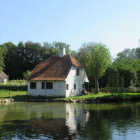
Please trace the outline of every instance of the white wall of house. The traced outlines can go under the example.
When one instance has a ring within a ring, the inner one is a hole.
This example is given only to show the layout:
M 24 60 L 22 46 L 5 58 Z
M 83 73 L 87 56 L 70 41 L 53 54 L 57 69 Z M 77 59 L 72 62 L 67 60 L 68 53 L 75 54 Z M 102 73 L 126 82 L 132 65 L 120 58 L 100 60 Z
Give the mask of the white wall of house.
M 75 96 L 80 95 L 83 88 L 83 86 L 81 86 L 85 83 L 83 82 L 89 82 L 89 81 L 85 72 L 84 68 L 78 68 L 74 66 L 72 66 L 70 71 L 65 81 L 66 81 L 66 85 L 67 83 L 69 88 L 68 89 L 67 91 L 66 89 L 66 97 L 73 96 Z M 79 69 L 79 75 L 76 75 L 76 69 Z M 76 89 L 74 89 L 74 84 L 76 84 Z
M 42 96 L 55 97 L 65 97 L 65 91 L 66 93 L 65 88 L 65 81 L 47 81 L 49 82 L 53 82 L 53 89 L 45 89 L 47 88 L 42 89 L 42 81 L 29 81 L 28 84 L 28 95 L 35 96 L 40 96 L 38 95 Z M 36 82 L 36 89 L 30 89 L 30 82 Z

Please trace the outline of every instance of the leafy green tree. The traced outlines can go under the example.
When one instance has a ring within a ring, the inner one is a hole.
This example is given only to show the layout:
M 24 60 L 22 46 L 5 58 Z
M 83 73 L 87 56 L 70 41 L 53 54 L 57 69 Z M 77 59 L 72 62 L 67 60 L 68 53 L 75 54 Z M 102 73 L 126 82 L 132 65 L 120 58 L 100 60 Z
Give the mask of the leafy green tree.
M 25 43 L 19 42 L 19 43 L 17 47 L 17 53 L 18 61 L 17 59 L 18 67 L 17 65 L 20 75 L 19 77 L 23 79 L 24 77 L 23 73 L 24 73 L 28 70 L 32 70 L 35 66 L 41 62 L 42 62 L 43 58 L 42 60 L 43 54 L 43 50 L 42 46 L 38 43 L 34 43 L 34 42 L 29 41 Z
M 81 62 L 83 62 L 86 68 L 86 70 L 89 76 L 93 78 L 94 78 L 95 82 L 95 90 L 97 94 L 99 91 L 99 77 L 103 76 L 107 68 L 111 63 L 111 58 L 110 53 L 106 46 L 100 43 L 94 43 L 90 42 L 92 43 L 84 44 L 83 47 L 79 50 L 83 50 L 78 53 L 83 57 L 80 58 Z
M 43 44 L 42 50 L 43 48 L 43 57 L 42 55 L 43 58 L 41 59 L 45 60 L 53 55 L 58 55 L 59 53 L 59 49 L 54 47 L 54 46 L 51 45 L 53 44 L 46 42 Z
M 14 79 L 18 78 L 18 72 L 17 65 L 18 67 L 17 62 L 17 46 L 11 42 L 6 42 L 8 43 L 5 43 L 2 45 L 5 49 L 4 63 L 5 67 L 5 72 L 9 75 L 9 79 Z
M 116 59 L 114 60 L 113 65 L 115 69 L 116 69 L 118 73 L 118 77 L 117 79 L 119 80 L 118 85 L 120 87 L 125 87 L 136 86 L 137 82 L 138 84 L 139 79 L 137 78 L 138 74 L 137 74 L 140 69 L 140 60 L 138 55 L 138 51 L 136 51 L 140 49 L 137 48 L 135 49 L 126 49 L 119 53 L 118 54 Z M 111 76 L 112 78 L 112 75 Z
M 0 45 L 0 71 L 3 69 L 4 65 L 3 58 L 4 60 L 4 49 L 2 45 Z

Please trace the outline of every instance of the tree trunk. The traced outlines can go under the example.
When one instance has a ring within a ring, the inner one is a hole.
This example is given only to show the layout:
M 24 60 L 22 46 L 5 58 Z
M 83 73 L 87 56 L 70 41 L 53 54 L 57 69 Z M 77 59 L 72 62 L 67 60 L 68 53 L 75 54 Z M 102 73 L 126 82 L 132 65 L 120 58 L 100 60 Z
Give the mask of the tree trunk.
M 99 91 L 99 85 L 98 76 L 95 76 L 95 93 L 98 93 Z

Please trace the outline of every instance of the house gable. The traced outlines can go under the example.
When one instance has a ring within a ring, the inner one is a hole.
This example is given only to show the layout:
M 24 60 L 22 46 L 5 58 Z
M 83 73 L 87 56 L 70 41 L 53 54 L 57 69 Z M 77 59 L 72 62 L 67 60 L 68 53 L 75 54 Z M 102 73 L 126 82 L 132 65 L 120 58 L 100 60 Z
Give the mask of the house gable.
M 88 78 L 84 69 L 85 68 L 79 67 L 75 67 L 74 64 L 71 68 L 71 69 L 66 79 L 65 78 L 66 84 L 66 86 L 67 84 L 69 88 L 68 89 L 67 91 L 66 89 L 66 97 L 73 96 L 75 96 L 81 94 L 82 88 L 83 90 L 83 85 L 85 82 L 89 82 Z M 78 76 L 77 74 L 77 68 L 79 72 Z

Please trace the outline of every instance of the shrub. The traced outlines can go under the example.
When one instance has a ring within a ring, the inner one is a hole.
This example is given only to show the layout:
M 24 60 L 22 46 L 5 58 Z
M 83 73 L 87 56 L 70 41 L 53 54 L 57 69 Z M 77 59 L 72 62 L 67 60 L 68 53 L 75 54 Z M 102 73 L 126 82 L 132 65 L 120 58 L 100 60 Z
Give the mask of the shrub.
M 17 90 L 20 91 L 27 91 L 27 82 L 24 80 L 10 80 L 12 81 L 8 81 L 6 84 L 0 83 L 0 89 L 10 90 L 17 91 Z
M 137 88 L 135 87 L 136 88 L 132 87 L 127 88 L 119 87 L 112 87 L 108 88 L 109 87 L 105 88 L 100 88 L 100 92 L 107 93 L 140 93 L 140 88 Z M 91 89 L 93 90 L 91 91 L 95 93 L 95 89 Z

